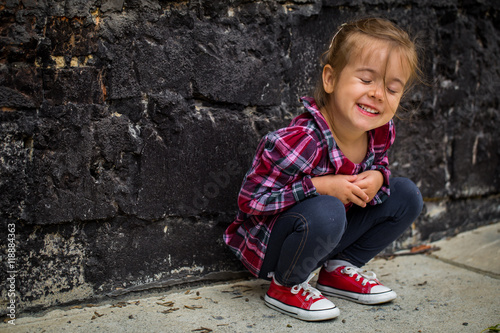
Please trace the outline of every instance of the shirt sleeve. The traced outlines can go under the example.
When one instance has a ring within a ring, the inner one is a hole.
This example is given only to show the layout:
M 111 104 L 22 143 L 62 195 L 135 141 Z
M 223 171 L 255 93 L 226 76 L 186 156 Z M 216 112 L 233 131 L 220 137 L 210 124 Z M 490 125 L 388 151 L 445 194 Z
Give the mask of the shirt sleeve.
M 388 149 L 395 142 L 395 127 L 392 119 L 389 123 L 376 131 L 374 140 L 375 140 L 374 146 L 375 154 L 375 158 L 370 170 L 377 170 L 381 172 L 384 178 L 384 182 L 382 186 L 371 202 L 368 204 L 375 205 L 383 202 L 390 196 L 390 184 L 389 179 L 391 175 L 391 172 L 389 168 Z
M 241 211 L 250 215 L 273 215 L 281 212 L 298 202 L 312 196 L 318 195 L 312 183 L 310 174 L 318 162 L 319 153 L 319 140 L 301 126 L 300 128 L 286 128 L 269 134 L 261 140 L 251 168 L 245 177 L 238 199 L 238 204 Z

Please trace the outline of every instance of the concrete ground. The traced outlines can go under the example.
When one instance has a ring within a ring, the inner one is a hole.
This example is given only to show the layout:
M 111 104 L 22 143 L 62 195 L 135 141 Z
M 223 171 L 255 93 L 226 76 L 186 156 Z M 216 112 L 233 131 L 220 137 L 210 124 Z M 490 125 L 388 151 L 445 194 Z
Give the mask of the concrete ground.
M 16 326 L 0 323 L 0 331 L 5 332 L 170 332 L 386 332 L 488 332 L 488 328 L 500 324 L 500 222 L 474 230 L 429 245 L 440 248 L 422 254 L 400 253 L 393 258 L 372 260 L 366 268 L 374 271 L 384 284 L 389 286 L 398 293 L 398 299 L 385 305 L 367 306 L 340 299 L 330 298 L 340 309 L 341 315 L 333 320 L 322 322 L 305 322 L 286 316 L 264 306 L 263 298 L 269 283 L 263 280 L 243 280 L 189 289 L 177 289 L 161 294 L 142 295 L 140 299 L 118 300 L 96 306 L 85 304 L 66 309 L 58 309 L 35 315 L 22 316 L 15 321 Z

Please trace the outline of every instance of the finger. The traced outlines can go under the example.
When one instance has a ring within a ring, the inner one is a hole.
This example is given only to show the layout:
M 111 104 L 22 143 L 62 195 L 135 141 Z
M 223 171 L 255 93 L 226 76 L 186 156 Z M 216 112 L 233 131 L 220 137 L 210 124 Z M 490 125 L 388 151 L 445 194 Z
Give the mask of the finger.
M 366 208 L 366 202 L 359 198 L 359 197 L 354 196 L 349 199 L 346 201 L 351 202 L 356 205 L 364 208 L 365 206 Z
M 361 188 L 365 189 L 369 187 L 369 182 L 365 180 L 359 179 L 351 183 Z
M 368 189 L 370 185 L 369 182 L 363 181 L 359 181 L 359 180 L 352 183 L 353 184 L 360 188 L 360 189 L 364 190 Z
M 353 195 L 360 198 L 360 199 L 364 200 L 368 198 L 368 196 L 363 188 L 362 188 L 356 184 L 352 184 L 351 188 L 350 189 Z
M 346 175 L 345 179 L 349 182 L 351 182 L 352 183 L 357 181 L 358 177 L 358 175 Z
M 368 197 L 363 191 L 360 192 L 354 191 L 347 197 L 348 201 L 349 201 L 359 206 L 364 207 L 366 206 L 366 201 Z

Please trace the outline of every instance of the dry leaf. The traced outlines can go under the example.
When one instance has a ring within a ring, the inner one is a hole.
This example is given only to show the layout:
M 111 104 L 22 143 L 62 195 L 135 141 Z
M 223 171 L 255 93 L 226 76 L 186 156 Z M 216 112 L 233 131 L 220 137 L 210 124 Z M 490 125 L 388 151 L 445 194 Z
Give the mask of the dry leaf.
M 112 308 L 115 307 L 121 308 L 126 306 L 130 303 L 124 302 L 119 302 L 117 303 L 116 303 L 111 306 Z
M 92 320 L 96 319 L 96 318 L 104 316 L 104 314 L 99 314 L 99 313 L 95 311 L 94 314 L 91 319 Z
M 185 308 L 187 308 L 192 310 L 204 308 L 201 306 L 194 306 L 196 305 L 191 306 L 185 305 Z
M 423 245 L 416 246 L 412 248 L 410 252 L 412 253 L 416 253 L 423 252 L 430 249 L 432 247 L 429 245 L 421 244 Z
M 171 307 L 176 303 L 172 301 L 166 301 L 168 302 L 161 303 L 157 302 L 157 304 L 162 306 Z
M 166 314 L 179 310 L 179 308 L 173 308 L 163 311 L 161 312 L 165 314 Z

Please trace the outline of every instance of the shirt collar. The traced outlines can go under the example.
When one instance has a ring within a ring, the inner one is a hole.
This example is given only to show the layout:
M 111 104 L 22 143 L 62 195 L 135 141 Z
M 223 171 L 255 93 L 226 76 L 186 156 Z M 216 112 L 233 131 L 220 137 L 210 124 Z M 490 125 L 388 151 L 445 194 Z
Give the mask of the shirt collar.
M 329 155 L 331 161 L 336 167 L 340 167 L 342 163 L 339 159 L 339 156 L 335 156 L 335 152 L 338 151 L 338 147 L 334 140 L 333 135 L 328 125 L 326 120 L 319 109 L 314 99 L 315 98 L 305 96 L 301 98 L 301 100 L 305 107 L 313 117 L 327 143 L 328 147 Z

